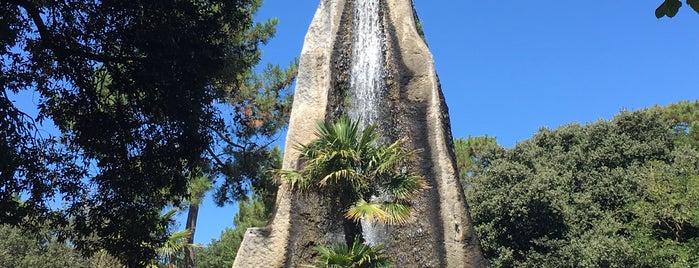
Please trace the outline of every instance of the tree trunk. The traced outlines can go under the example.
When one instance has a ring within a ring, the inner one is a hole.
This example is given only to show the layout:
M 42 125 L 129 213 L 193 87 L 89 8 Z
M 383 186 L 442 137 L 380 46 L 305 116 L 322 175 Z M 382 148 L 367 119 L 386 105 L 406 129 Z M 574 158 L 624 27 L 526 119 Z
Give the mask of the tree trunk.
M 186 225 L 186 229 L 189 230 L 189 234 L 187 238 L 187 245 L 184 249 L 185 257 L 185 264 L 187 268 L 194 268 L 195 266 L 193 250 L 194 238 L 196 228 L 199 206 L 199 204 L 190 203 Z

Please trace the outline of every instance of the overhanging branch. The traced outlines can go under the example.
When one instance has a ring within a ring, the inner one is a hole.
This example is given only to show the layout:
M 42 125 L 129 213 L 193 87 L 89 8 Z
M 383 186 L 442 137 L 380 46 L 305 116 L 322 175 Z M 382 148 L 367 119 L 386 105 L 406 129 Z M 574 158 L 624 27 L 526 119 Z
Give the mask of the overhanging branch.
M 49 29 L 41 17 L 41 12 L 35 3 L 29 0 L 7 0 L 10 4 L 14 4 L 24 9 L 36 26 L 42 43 L 46 48 L 54 52 L 59 57 L 63 58 L 69 56 L 74 56 L 96 61 L 101 62 L 109 62 L 126 63 L 130 61 L 138 60 L 141 58 L 135 57 L 114 56 L 90 52 L 89 48 L 79 44 L 76 42 L 72 42 L 74 46 L 80 46 L 77 49 L 72 47 L 64 40 L 63 44 L 58 43 L 62 38 L 53 34 Z

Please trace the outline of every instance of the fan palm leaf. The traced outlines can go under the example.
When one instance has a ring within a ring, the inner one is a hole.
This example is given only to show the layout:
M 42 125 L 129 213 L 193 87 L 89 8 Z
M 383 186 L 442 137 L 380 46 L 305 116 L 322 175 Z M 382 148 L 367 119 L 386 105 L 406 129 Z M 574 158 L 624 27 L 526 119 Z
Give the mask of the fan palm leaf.
M 189 230 L 183 230 L 171 233 L 164 245 L 156 250 L 159 255 L 165 258 L 171 258 L 176 255 L 180 253 L 186 247 L 190 245 L 187 242 L 187 238 L 189 235 Z
M 409 220 L 413 210 L 412 206 L 408 203 L 403 201 L 395 201 L 393 202 L 383 202 L 382 207 L 389 216 L 387 217 L 388 221 L 384 223 L 391 224 L 401 224 L 405 223 Z
M 374 202 L 368 202 L 364 199 L 360 199 L 348 209 L 345 215 L 346 217 L 355 221 L 358 221 L 362 219 L 371 219 L 376 220 L 380 222 L 388 222 L 390 216 L 385 210 L 380 203 Z
M 321 247 L 317 247 L 316 249 L 321 255 L 321 256 L 316 266 L 312 266 L 310 267 L 329 268 L 341 267 L 364 268 L 373 268 L 388 267 L 393 264 L 393 260 L 385 252 L 383 246 L 370 247 L 360 242 L 360 239 L 355 239 L 351 247 L 344 243 L 340 243 L 334 244 L 331 248 Z
M 407 222 L 413 210 L 411 206 L 407 202 L 398 200 L 394 201 L 390 201 L 376 202 L 372 201 L 368 202 L 363 199 L 361 199 L 348 209 L 345 215 L 346 217 L 355 221 L 358 221 L 362 219 L 370 220 L 374 220 L 384 224 L 401 224 Z
M 402 200 L 408 199 L 414 196 L 420 192 L 420 190 L 427 188 L 425 181 L 420 177 L 415 175 L 399 173 L 400 174 L 390 174 L 389 177 L 391 178 L 382 181 L 382 189 L 389 195 L 397 199 Z

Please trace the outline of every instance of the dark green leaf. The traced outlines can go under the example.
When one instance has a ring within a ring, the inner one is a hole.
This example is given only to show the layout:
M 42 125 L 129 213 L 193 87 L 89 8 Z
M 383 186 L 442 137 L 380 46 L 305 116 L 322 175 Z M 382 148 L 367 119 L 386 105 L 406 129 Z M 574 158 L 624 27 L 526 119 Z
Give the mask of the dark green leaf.
M 686 2 L 695 12 L 699 13 L 699 0 L 687 0 Z
M 657 9 L 656 7 L 655 14 L 656 18 L 660 19 L 661 18 L 666 15 L 666 13 L 665 2 L 663 2 Z
M 661 18 L 664 16 L 670 17 L 671 18 L 675 16 L 679 10 L 679 9 L 682 5 L 682 3 L 678 0 L 666 0 L 656 9 L 655 14 L 657 18 Z
M 667 6 L 666 4 L 667 8 L 666 15 L 671 18 L 675 16 L 678 12 L 679 9 L 682 5 L 683 4 L 679 1 L 681 0 L 666 0 Z

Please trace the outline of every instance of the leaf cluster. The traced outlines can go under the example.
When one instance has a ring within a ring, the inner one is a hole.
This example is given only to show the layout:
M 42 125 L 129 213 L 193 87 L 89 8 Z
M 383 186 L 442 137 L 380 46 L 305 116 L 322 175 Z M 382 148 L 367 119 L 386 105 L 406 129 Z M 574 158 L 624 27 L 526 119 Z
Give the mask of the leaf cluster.
M 665 16 L 671 18 L 675 16 L 678 12 L 680 7 L 682 6 L 682 2 L 679 0 L 664 0 L 664 2 L 656 8 L 655 13 L 656 18 L 660 19 Z M 695 0 L 686 0 L 686 3 L 695 11 L 699 13 L 699 1 Z
M 59 241 L 56 230 L 52 230 L 49 226 L 42 226 L 38 229 L 26 230 L 8 225 L 0 225 L 0 231 L 3 235 L 3 239 L 0 242 L 0 263 L 4 267 L 15 267 L 20 268 L 43 267 L 53 268 L 70 267 L 85 268 L 92 267 L 119 268 L 123 266 L 115 259 L 104 252 L 98 252 L 89 258 L 85 258 L 73 247 L 69 244 Z
M 387 255 L 382 246 L 370 247 L 362 243 L 360 239 L 356 238 L 351 246 L 344 243 L 338 243 L 333 245 L 329 248 L 320 246 L 316 248 L 321 255 L 321 256 L 316 265 L 309 267 L 328 268 L 338 268 L 345 267 L 358 268 L 389 267 L 393 264 L 393 260 Z

